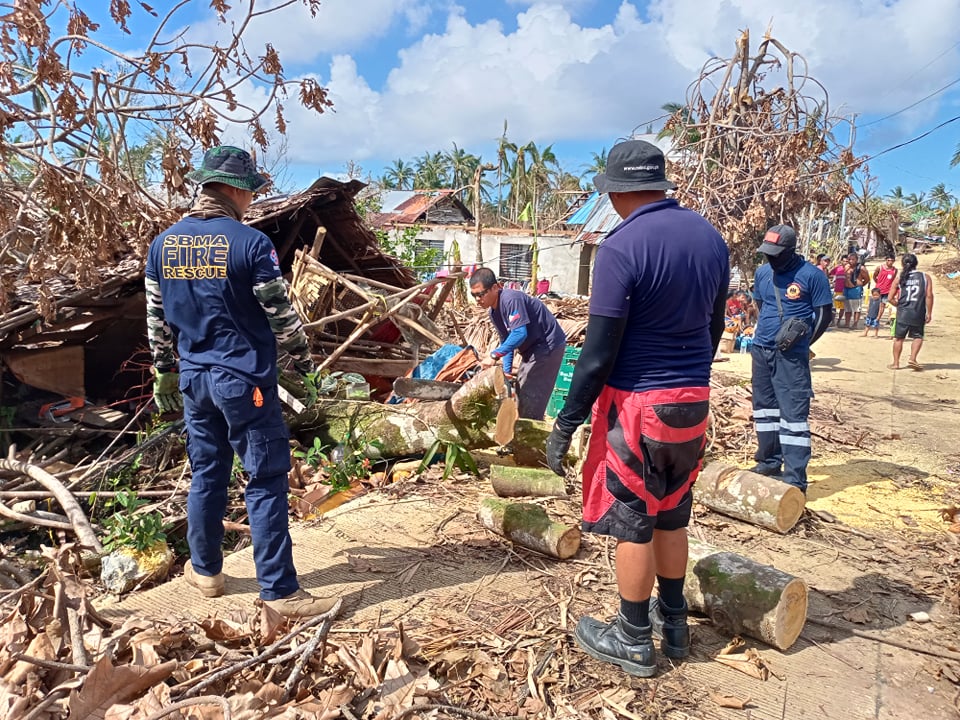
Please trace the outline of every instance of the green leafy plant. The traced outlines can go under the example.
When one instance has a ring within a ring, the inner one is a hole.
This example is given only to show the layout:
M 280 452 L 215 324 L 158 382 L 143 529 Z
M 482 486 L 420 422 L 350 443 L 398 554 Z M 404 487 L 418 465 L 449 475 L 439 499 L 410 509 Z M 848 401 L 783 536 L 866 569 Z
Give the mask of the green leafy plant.
M 105 519 L 103 524 L 107 531 L 103 544 L 106 551 L 112 551 L 122 547 L 127 547 L 142 551 L 149 549 L 160 541 L 166 541 L 166 527 L 160 512 L 139 512 L 143 506 L 148 504 L 146 500 L 139 498 L 134 491 L 119 491 L 113 501 L 113 515 Z
M 313 444 L 305 449 L 298 449 L 294 451 L 294 456 L 301 459 L 314 469 L 318 469 L 323 463 L 328 462 L 328 457 L 326 453 L 326 449 L 319 437 L 314 437 Z
M 479 475 L 479 471 L 475 461 L 469 451 L 462 445 L 455 443 L 444 443 L 438 438 L 428 449 L 417 471 L 423 473 L 439 454 L 444 453 L 444 467 L 443 480 L 448 479 L 455 469 L 475 475 Z

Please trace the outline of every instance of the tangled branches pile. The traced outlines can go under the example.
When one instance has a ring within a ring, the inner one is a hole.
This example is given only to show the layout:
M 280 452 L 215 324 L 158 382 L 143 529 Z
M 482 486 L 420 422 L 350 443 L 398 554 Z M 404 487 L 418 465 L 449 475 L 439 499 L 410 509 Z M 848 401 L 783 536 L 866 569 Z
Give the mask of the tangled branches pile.
M 75 4 L 54 0 L 21 0 L 0 21 L 0 253 L 0 312 L 7 310 L 14 284 L 61 274 L 87 286 L 98 281 L 97 268 L 130 251 L 140 254 L 160 226 L 171 220 L 166 208 L 176 197 L 186 195 L 184 176 L 194 149 L 215 146 L 226 126 L 246 126 L 252 143 L 264 150 L 269 142 L 264 124 L 271 118 L 277 134 L 284 135 L 286 127 L 282 102 L 290 90 L 277 51 L 268 43 L 260 54 L 246 48 L 242 36 L 253 20 L 300 2 L 315 14 L 320 0 L 286 0 L 258 10 L 256 0 L 248 0 L 233 11 L 224 0 L 209 3 L 219 22 L 216 33 L 226 41 L 203 41 L 201 31 L 194 36 L 178 14 L 194 4 L 182 0 L 161 17 L 145 2 L 136 10 L 159 19 L 144 48 L 132 55 L 113 48 L 96 38 L 101 26 Z M 331 105 L 324 90 L 312 79 L 297 80 L 299 103 L 320 114 Z M 113 0 L 109 5 L 110 21 L 125 34 L 134 11 L 128 0 Z
M 754 55 L 750 54 L 748 30 L 738 38 L 736 54 L 730 60 L 711 59 L 689 89 L 685 106 L 678 108 L 665 126 L 664 134 L 672 136 L 677 153 L 673 156 L 672 177 L 678 182 L 678 199 L 703 213 L 726 237 L 734 263 L 752 269 L 759 238 L 768 227 L 783 221 L 803 229 L 802 219 L 838 209 L 844 198 L 852 194 L 849 179 L 859 163 L 850 149 L 837 144 L 832 131 L 841 118 L 830 116 L 826 90 L 807 71 L 805 59 L 767 34 Z M 762 86 L 770 73 L 780 85 L 770 90 Z

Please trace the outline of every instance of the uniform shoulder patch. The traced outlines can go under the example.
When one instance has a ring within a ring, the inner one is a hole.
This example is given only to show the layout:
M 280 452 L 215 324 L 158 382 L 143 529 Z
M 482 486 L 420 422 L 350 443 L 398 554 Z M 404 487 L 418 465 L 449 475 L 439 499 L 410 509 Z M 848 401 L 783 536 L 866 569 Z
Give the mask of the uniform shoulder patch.
M 277 267 L 279 267 L 279 260 L 278 255 L 276 249 L 272 249 L 270 252 L 270 258 L 273 264 Z
M 508 320 L 508 322 L 512 323 L 517 321 L 520 319 L 520 315 L 519 311 L 509 315 Z

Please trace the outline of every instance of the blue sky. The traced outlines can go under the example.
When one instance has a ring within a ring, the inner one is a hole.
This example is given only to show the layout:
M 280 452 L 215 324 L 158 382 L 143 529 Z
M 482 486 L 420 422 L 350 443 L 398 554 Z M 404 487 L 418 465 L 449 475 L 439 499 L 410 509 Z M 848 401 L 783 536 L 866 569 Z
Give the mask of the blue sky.
M 941 181 L 960 196 L 960 169 L 948 166 L 960 140 L 960 119 L 903 148 L 882 153 L 960 114 L 960 3 L 955 0 L 670 0 L 540 0 L 324 0 L 315 19 L 299 4 L 255 21 L 247 36 L 251 52 L 271 41 L 280 52 L 288 79 L 311 74 L 330 90 L 334 111 L 318 117 L 287 104 L 289 127 L 286 156 L 291 184 L 302 188 L 321 173 L 338 175 L 350 161 L 377 177 L 394 158 L 410 160 L 426 151 L 449 150 L 452 143 L 491 160 L 505 119 L 513 142 L 551 144 L 565 169 L 580 175 L 594 153 L 652 122 L 658 129 L 663 103 L 684 100 L 687 88 L 711 54 L 729 58 L 739 31 L 749 28 L 754 48 L 769 26 L 774 37 L 807 59 L 811 75 L 827 88 L 832 113 L 857 118 L 856 154 L 878 156 L 869 163 L 883 193 L 900 184 L 906 192 L 923 192 Z M 205 1 L 195 0 L 177 18 L 196 37 L 224 40 L 227 30 L 217 22 Z M 116 42 L 135 49 L 157 23 L 134 4 L 133 34 Z M 850 127 L 840 125 L 836 133 L 846 138 Z

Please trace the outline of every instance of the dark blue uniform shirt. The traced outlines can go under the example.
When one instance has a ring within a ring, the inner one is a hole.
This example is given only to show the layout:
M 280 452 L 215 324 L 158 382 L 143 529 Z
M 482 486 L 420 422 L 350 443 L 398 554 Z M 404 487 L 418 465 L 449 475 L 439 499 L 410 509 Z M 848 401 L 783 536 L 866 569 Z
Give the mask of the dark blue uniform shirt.
M 253 293 L 254 285 L 275 279 L 281 275 L 277 254 L 269 238 L 260 232 L 230 218 L 203 219 L 186 217 L 152 240 L 146 264 L 146 277 L 159 282 L 166 321 L 176 336 L 181 372 L 218 366 L 239 378 L 261 387 L 269 386 L 277 382 L 277 353 L 276 340 L 263 310 Z
M 754 292 L 756 300 L 762 303 L 753 340 L 755 345 L 770 348 L 775 347 L 775 338 L 781 325 L 775 292 L 779 292 L 784 318 L 795 317 L 802 319 L 813 329 L 814 308 L 832 304 L 833 296 L 828 278 L 819 268 L 807 262 L 801 262 L 797 268 L 783 273 L 774 274 L 770 264 L 763 264 L 755 273 Z M 798 351 L 808 352 L 809 347 L 809 334 L 793 347 Z
M 540 300 L 519 291 L 505 288 L 500 291 L 497 307 L 489 309 L 489 315 L 499 334 L 501 341 L 513 330 L 526 325 L 527 337 L 517 350 L 524 359 L 528 359 L 535 355 L 545 355 L 560 347 L 564 347 L 566 341 L 565 334 L 554 316 Z

